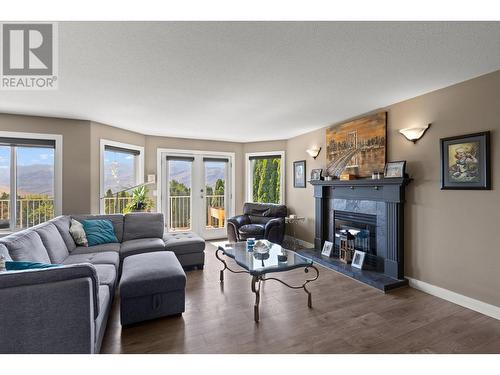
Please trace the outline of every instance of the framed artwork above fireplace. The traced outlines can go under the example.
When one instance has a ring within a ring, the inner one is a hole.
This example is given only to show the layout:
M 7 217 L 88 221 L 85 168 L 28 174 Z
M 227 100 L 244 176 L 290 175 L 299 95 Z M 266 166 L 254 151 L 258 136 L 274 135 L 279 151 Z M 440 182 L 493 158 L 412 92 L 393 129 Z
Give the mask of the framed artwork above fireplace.
M 327 171 L 329 176 L 334 176 L 338 177 L 344 172 L 363 178 L 371 177 L 373 172 L 379 172 L 385 169 L 386 157 L 386 138 L 387 116 L 387 112 L 380 112 L 378 113 L 344 123 L 331 126 L 326 131 L 327 159 Z

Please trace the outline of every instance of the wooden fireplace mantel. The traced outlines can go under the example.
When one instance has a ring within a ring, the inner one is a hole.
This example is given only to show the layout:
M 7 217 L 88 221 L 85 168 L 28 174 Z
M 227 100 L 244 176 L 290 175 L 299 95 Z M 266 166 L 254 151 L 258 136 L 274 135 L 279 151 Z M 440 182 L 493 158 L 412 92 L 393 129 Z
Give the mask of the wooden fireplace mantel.
M 410 178 L 387 178 L 378 180 L 370 179 L 361 179 L 345 181 L 339 180 L 326 181 L 322 180 L 312 181 L 308 182 L 314 186 L 314 198 L 325 198 L 329 196 L 335 196 L 335 198 L 356 199 L 361 199 L 391 202 L 404 202 L 405 187 L 413 180 Z
M 383 178 L 379 179 L 363 178 L 364 179 L 346 180 L 342 180 L 336 179 L 328 181 L 324 180 L 312 180 L 308 181 L 313 185 L 334 186 L 373 186 L 396 185 L 406 185 L 414 179 L 410 178 Z

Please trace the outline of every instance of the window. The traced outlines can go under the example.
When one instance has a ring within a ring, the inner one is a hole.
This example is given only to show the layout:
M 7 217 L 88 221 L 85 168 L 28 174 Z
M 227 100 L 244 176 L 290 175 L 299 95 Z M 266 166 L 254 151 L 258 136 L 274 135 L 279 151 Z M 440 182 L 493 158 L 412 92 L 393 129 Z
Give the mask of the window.
M 250 202 L 284 204 L 284 151 L 277 152 L 246 154 L 247 164 L 247 200 Z
M 60 174 L 56 164 L 60 165 L 58 158 L 59 153 L 56 152 L 57 140 L 62 141 L 62 136 L 47 136 L 35 134 L 28 134 L 0 132 L 0 229 L 13 231 L 30 227 L 52 219 L 56 214 L 60 214 L 60 202 L 56 198 L 60 199 Z M 43 137 L 46 139 L 32 138 L 32 137 Z
M 131 201 L 133 188 L 144 182 L 143 169 L 143 147 L 131 145 L 105 140 L 101 140 L 101 213 L 108 214 L 123 213 L 128 205 Z

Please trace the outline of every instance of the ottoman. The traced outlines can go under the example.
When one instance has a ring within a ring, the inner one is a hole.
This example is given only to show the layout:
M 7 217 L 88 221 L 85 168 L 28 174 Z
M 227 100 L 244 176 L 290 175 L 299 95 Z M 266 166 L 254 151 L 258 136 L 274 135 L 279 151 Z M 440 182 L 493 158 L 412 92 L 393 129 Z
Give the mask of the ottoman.
M 204 252 L 205 246 L 205 241 L 201 237 L 194 233 L 190 232 L 181 232 L 179 233 L 166 233 L 163 238 L 166 250 L 171 251 L 175 254 L 183 267 L 196 267 L 199 269 L 203 269 L 205 256 Z
M 153 252 L 129 256 L 124 259 L 122 274 L 120 282 L 120 300 L 121 324 L 125 325 L 185 312 L 185 293 L 186 277 L 182 267 L 173 252 Z

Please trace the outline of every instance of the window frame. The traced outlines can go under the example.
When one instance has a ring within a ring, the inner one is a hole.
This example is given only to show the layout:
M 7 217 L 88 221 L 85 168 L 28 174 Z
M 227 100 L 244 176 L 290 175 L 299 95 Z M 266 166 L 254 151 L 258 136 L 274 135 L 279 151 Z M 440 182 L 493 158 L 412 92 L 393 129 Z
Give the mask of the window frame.
M 105 195 L 104 180 L 104 165 L 105 147 L 108 146 L 131 150 L 140 152 L 136 159 L 135 167 L 136 173 L 136 185 L 144 183 L 144 147 L 132 144 L 124 143 L 107 139 L 100 139 L 100 185 L 99 206 L 99 210 L 100 214 L 104 214 L 105 207 L 104 200 Z
M 54 157 L 54 216 L 56 217 L 62 215 L 62 206 L 63 184 L 62 180 L 63 176 L 63 136 L 60 134 L 35 133 L 21 132 L 0 131 L 0 137 L 9 138 L 15 138 L 39 140 L 50 140 L 55 142 Z M 17 199 L 17 175 L 16 168 L 11 168 L 10 173 L 11 205 L 15 208 Z M 16 214 L 16 210 L 11 210 L 10 223 L 10 227 L 8 231 L 13 232 L 25 229 L 26 228 L 16 228 L 15 224 L 17 219 Z M 11 166 L 16 164 L 15 153 L 11 150 Z
M 285 183 L 286 169 L 286 151 L 268 151 L 264 152 L 254 152 L 245 154 L 245 196 L 246 202 L 253 202 L 253 185 L 253 178 L 250 157 L 262 157 L 269 156 L 280 155 L 281 159 L 280 168 L 280 200 L 279 204 L 285 205 L 285 198 L 286 196 L 285 191 L 286 187 Z

